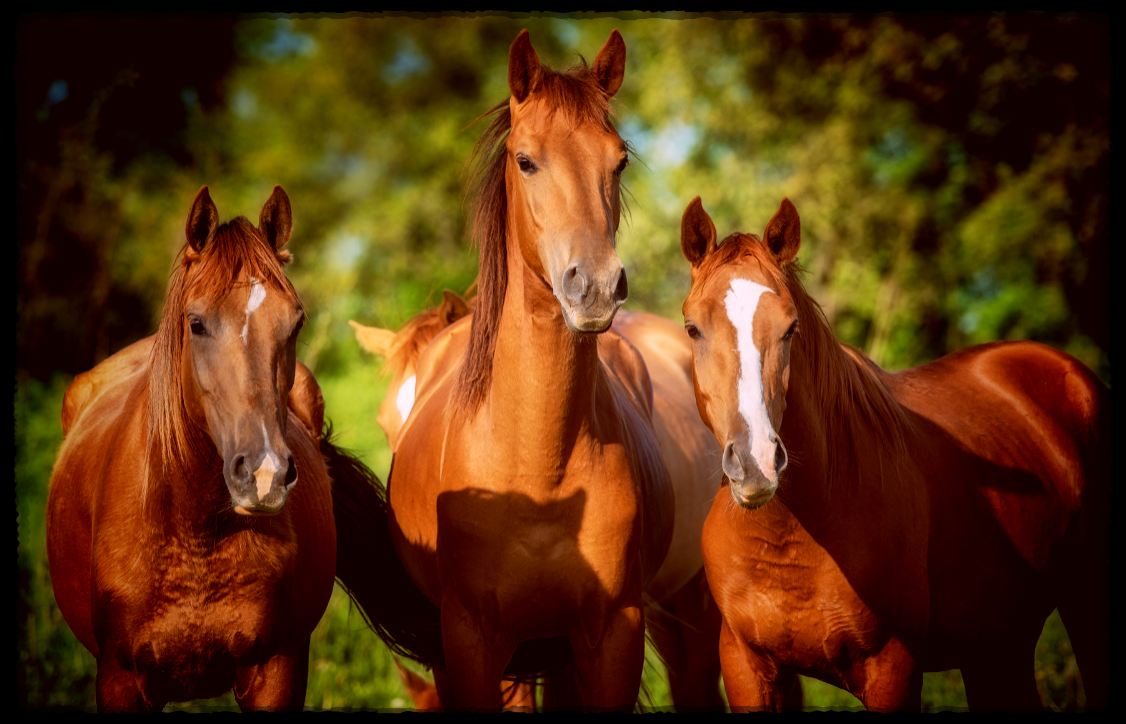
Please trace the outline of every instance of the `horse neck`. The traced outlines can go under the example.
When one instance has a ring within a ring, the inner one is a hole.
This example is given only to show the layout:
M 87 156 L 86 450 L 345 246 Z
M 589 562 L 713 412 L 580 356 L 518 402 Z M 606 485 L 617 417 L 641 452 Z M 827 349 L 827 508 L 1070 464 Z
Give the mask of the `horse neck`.
M 570 332 L 566 326 L 560 306 L 550 289 L 524 261 L 514 225 L 510 221 L 508 228 L 508 280 L 505 301 L 499 324 L 492 372 L 491 411 L 495 434 L 504 438 L 519 457 L 518 464 L 521 470 L 542 469 L 556 472 L 562 469 L 572 443 L 594 414 L 596 385 L 600 374 L 597 341 L 593 336 L 584 338 Z
M 781 434 L 795 464 L 787 473 L 791 480 L 786 492 L 787 503 L 796 503 L 802 498 L 823 503 L 833 494 L 834 506 L 842 500 L 863 501 L 865 491 L 881 496 L 886 476 L 898 462 L 898 444 L 876 427 L 871 414 L 871 371 L 862 368 L 863 363 L 846 351 L 821 315 L 816 313 L 812 300 L 806 299 L 798 307 L 804 330 L 791 357 L 791 371 L 787 404 Z M 903 434 L 899 419 L 883 420 L 893 434 Z
M 164 460 L 159 442 L 153 435 L 150 422 L 146 421 L 146 437 L 151 437 L 145 486 L 143 510 L 153 532 L 161 537 L 212 538 L 216 534 L 218 514 L 231 505 L 223 474 L 223 461 L 207 432 L 200 429 L 185 415 L 181 422 L 187 428 L 193 453 L 185 454 L 179 463 Z

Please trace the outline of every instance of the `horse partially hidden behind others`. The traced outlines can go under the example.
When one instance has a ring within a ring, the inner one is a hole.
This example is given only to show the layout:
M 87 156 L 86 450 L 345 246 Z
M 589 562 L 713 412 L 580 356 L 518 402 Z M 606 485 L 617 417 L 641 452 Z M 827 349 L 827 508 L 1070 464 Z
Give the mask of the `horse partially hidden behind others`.
M 96 658 L 98 710 L 159 711 L 167 702 L 215 697 L 232 688 L 242 710 L 302 708 L 306 689 L 310 635 L 327 606 L 334 580 L 336 539 L 329 479 L 322 451 L 339 459 L 342 454 L 321 438 L 323 403 L 315 379 L 295 358 L 295 343 L 306 314 L 283 270 L 292 223 L 289 199 L 278 186 L 262 209 L 258 229 L 242 216 L 223 224 L 205 186 L 193 201 L 186 228 L 187 242 L 173 277 L 158 333 L 131 346 L 75 379 L 65 395 L 62 417 L 65 438 L 52 475 L 47 512 L 47 547 L 55 598 L 69 627 Z
M 717 247 L 715 226 L 696 198 L 682 219 L 682 251 L 691 264 L 692 287 L 682 309 L 693 347 L 697 405 L 723 450 L 724 481 L 706 522 L 703 543 L 707 577 L 723 616 L 720 651 L 726 692 L 733 710 L 776 709 L 795 706 L 799 673 L 851 690 L 869 709 L 919 708 L 923 672 L 960 668 L 971 709 L 1041 709 L 1033 673 L 1034 649 L 1050 612 L 1058 605 L 1080 664 L 1089 708 L 1106 706 L 1109 656 L 1108 551 L 1111 401 L 1108 389 L 1078 359 L 1033 342 L 999 342 L 967 348 L 920 367 L 888 374 L 852 347 L 840 343 L 799 280 L 800 221 L 795 207 L 785 199 L 761 237 L 734 233 Z

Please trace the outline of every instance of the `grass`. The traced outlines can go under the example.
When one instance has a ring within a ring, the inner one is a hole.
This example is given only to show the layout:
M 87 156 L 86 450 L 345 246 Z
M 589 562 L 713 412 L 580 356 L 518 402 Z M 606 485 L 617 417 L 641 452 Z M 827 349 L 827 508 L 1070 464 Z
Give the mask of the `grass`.
M 18 525 L 17 672 L 17 704 L 22 708 L 53 709 L 93 709 L 95 701 L 96 662 L 68 629 L 53 598 L 45 548 L 45 514 L 48 480 L 62 436 L 59 420 L 62 396 L 71 379 L 61 375 L 48 384 L 26 379 L 17 382 L 15 404 L 16 457 L 15 466 Z M 311 636 L 311 657 L 306 706 L 315 709 L 399 709 L 410 705 L 389 651 L 367 628 L 342 591 L 336 587 L 324 617 Z M 377 376 L 378 365 L 356 353 L 340 376 L 318 378 L 341 446 L 354 451 L 384 480 L 390 465 L 390 451 L 374 417 L 387 383 Z M 1035 652 L 1035 678 L 1045 705 L 1054 710 L 1073 710 L 1084 703 L 1080 676 L 1067 634 L 1057 611 L 1048 618 Z M 964 708 L 967 700 L 959 671 L 924 674 L 923 709 L 929 711 Z M 801 677 L 807 710 L 860 708 L 860 702 L 849 693 L 818 680 Z M 663 665 L 650 650 L 643 678 L 642 710 L 666 709 L 672 704 Z M 232 693 L 215 699 L 168 705 L 167 711 L 237 710 Z

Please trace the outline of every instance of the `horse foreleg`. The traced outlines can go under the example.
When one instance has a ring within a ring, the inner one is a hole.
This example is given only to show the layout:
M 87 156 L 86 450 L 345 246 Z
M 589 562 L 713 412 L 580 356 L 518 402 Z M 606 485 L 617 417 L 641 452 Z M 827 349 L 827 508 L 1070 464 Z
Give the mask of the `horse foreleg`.
M 477 618 L 452 596 L 444 596 L 441 608 L 441 625 L 443 648 L 446 665 L 446 680 L 437 688 L 444 709 L 487 711 L 499 711 L 503 705 L 501 693 L 503 673 L 516 647 L 501 636 L 494 641 L 485 635 Z
M 585 709 L 632 711 L 639 693 L 644 662 L 644 618 L 641 605 L 626 605 L 609 613 L 601 640 L 591 646 L 581 625 L 572 630 L 569 637 L 582 685 L 582 704 Z
M 796 682 L 796 675 L 792 683 L 772 661 L 752 650 L 741 637 L 737 634 L 723 620 L 720 630 L 719 652 L 724 684 L 729 706 L 732 712 L 771 711 L 781 711 L 787 708 L 787 693 L 793 701 L 790 689 Z
M 144 691 L 142 678 L 133 671 L 122 669 L 114 654 L 102 656 L 98 662 L 96 681 L 96 704 L 99 712 L 147 712 L 160 711 L 167 702 L 155 700 Z
M 851 676 L 850 689 L 870 711 L 921 710 L 922 667 L 918 665 L 916 656 L 898 637 L 891 637 L 879 652 L 869 657 L 855 668 Z
M 720 666 L 718 646 L 722 617 L 708 587 L 703 568 L 699 573 L 671 598 L 660 604 L 666 613 L 656 613 L 650 621 L 650 634 L 656 647 L 667 665 L 670 688 L 677 711 L 724 710 L 724 703 L 719 691 Z
M 236 701 L 242 711 L 275 710 L 301 710 L 304 705 L 308 673 L 309 643 L 307 639 L 295 652 L 275 654 L 263 663 L 241 666 L 237 668 L 234 689 Z

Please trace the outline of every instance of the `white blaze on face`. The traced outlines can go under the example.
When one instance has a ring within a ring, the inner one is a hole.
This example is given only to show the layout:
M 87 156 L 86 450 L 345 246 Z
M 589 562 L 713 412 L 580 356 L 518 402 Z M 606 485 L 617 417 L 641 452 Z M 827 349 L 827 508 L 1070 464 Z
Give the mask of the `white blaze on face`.
M 250 277 L 252 285 L 245 312 L 246 318 L 241 333 L 241 338 L 245 345 L 248 340 L 248 327 L 250 315 L 262 304 L 266 297 L 266 289 L 256 277 Z
M 412 408 L 415 397 L 416 377 L 417 376 L 413 375 L 403 383 L 398 392 L 396 398 L 396 406 L 404 423 Z
M 761 473 L 769 479 L 774 478 L 775 435 L 767 412 L 763 389 L 761 355 L 753 341 L 753 326 L 755 313 L 763 293 L 774 293 L 769 288 L 746 279 L 734 279 L 725 298 L 725 306 L 728 316 L 736 331 L 737 347 L 741 366 L 738 384 L 738 408 L 745 421 L 751 436 L 750 450 Z
M 258 497 L 261 501 L 270 491 L 274 475 L 279 469 L 280 461 L 274 453 L 270 445 L 266 428 L 264 421 L 261 421 L 261 427 L 265 441 L 266 454 L 260 466 L 254 473 Z

